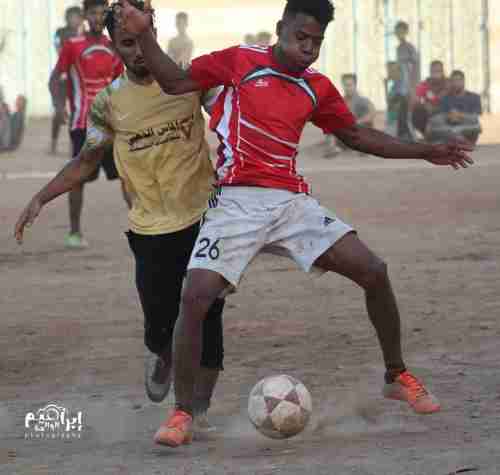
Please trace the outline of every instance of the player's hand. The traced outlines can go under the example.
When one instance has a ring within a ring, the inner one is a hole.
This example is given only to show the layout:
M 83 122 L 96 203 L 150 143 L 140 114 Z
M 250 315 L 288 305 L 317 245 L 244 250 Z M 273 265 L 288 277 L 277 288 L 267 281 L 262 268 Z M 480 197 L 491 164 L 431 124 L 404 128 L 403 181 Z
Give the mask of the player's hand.
M 474 146 L 468 142 L 462 141 L 458 141 L 434 146 L 424 159 L 435 165 L 442 166 L 450 166 L 457 170 L 461 168 L 467 168 L 475 162 L 472 159 L 467 153 L 474 151 Z
M 15 229 L 15 237 L 18 243 L 22 245 L 23 241 L 24 231 L 26 227 L 31 227 L 35 220 L 38 216 L 43 206 L 39 198 L 35 196 L 28 205 L 22 213 L 19 218 L 16 224 Z
M 145 2 L 145 11 L 143 12 L 133 6 L 126 0 L 120 0 L 119 5 L 116 10 L 115 13 L 118 22 L 121 28 L 134 35 L 139 35 L 147 31 L 151 28 L 151 13 L 152 9 L 150 0 Z

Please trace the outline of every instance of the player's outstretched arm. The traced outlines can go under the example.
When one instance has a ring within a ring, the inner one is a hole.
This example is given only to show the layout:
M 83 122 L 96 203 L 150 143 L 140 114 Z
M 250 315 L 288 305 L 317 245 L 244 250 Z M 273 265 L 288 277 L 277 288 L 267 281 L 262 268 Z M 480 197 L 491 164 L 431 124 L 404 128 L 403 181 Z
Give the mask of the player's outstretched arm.
M 142 50 L 147 67 L 151 72 L 165 93 L 172 95 L 178 95 L 200 90 L 201 86 L 194 80 L 190 78 L 189 71 L 186 71 L 180 67 L 167 55 L 163 52 L 156 39 L 151 27 L 151 14 L 147 9 L 143 12 L 133 6 L 126 0 L 121 0 L 122 7 L 117 15 L 120 26 L 132 34 L 136 35 Z
M 85 182 L 96 169 L 104 157 L 104 147 L 99 147 L 90 149 L 86 144 L 80 154 L 72 160 L 39 192 L 32 198 L 30 202 L 21 214 L 15 226 L 15 237 L 20 245 L 23 241 L 24 231 L 26 227 L 30 227 L 38 216 L 43 206 L 60 195 L 68 192 L 76 186 Z
M 337 130 L 334 133 L 344 144 L 353 149 L 369 154 L 389 159 L 420 159 L 428 161 L 436 165 L 446 166 L 450 166 L 457 170 L 461 168 L 466 168 L 474 163 L 467 152 L 471 152 L 475 149 L 471 144 L 464 142 L 454 142 L 446 144 L 436 145 L 403 142 L 389 135 L 374 129 L 354 126 L 354 127 Z

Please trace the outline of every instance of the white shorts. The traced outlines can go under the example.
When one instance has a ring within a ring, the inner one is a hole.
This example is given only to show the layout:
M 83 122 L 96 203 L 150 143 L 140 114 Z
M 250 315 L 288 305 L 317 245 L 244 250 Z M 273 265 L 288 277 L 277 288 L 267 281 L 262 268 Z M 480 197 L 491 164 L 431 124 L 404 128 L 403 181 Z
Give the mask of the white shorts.
M 355 230 L 340 220 L 330 211 L 320 206 L 319 202 L 305 194 L 297 194 L 284 190 L 250 187 L 222 187 L 209 201 L 209 208 L 204 218 L 202 226 L 187 269 L 208 269 L 221 275 L 236 289 L 247 267 L 259 252 L 267 252 L 291 258 L 306 272 L 310 272 L 316 260 L 345 235 Z

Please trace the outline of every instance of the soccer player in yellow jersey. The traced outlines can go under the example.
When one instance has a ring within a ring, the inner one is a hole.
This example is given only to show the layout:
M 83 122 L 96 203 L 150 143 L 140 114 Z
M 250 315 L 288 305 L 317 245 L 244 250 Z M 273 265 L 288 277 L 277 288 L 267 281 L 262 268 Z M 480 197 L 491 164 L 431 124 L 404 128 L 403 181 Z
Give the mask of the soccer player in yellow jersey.
M 183 279 L 214 182 L 214 173 L 205 136 L 205 123 L 201 108 L 204 94 L 194 93 L 178 96 L 169 96 L 164 94 L 147 69 L 139 46 L 134 36 L 124 32 L 115 21 L 115 7 L 108 12 L 106 25 L 116 50 L 126 67 L 126 72 L 98 94 L 89 113 L 85 145 L 79 155 L 66 165 L 62 171 L 39 192 L 33 198 L 18 220 L 15 231 L 17 240 L 22 243 L 24 228 L 32 224 L 44 205 L 60 195 L 68 192 L 77 184 L 83 183 L 94 172 L 105 155 L 105 148 L 112 143 L 117 170 L 133 205 L 129 213 L 130 228 L 127 234 L 130 246 L 136 261 L 136 282 L 145 318 L 145 343 L 152 355 L 146 362 L 146 388 L 149 398 L 158 403 L 166 397 L 170 386 L 171 342 L 179 308 Z M 210 430 L 206 414 L 223 360 L 222 312 L 225 301 L 218 299 L 213 305 L 204 330 L 204 347 L 197 387 L 198 428 Z M 141 1 L 133 1 L 135 5 L 143 10 L 145 4 Z

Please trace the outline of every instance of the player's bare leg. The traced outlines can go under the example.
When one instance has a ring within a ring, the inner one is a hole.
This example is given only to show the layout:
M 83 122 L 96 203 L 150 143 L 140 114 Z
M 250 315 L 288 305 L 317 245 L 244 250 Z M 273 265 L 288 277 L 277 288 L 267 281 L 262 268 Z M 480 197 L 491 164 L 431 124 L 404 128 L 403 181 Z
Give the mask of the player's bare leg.
M 50 152 L 52 155 L 56 155 L 57 151 L 58 140 L 60 132 L 60 129 L 63 124 L 63 123 L 57 115 L 54 115 L 53 119 L 52 120 L 51 137 L 51 141 Z
M 83 191 L 84 185 L 80 185 L 71 190 L 68 195 L 69 199 L 70 234 L 66 237 L 66 246 L 72 248 L 86 248 L 88 245 L 81 235 L 81 229 L 80 224 L 83 205 Z
M 407 400 L 416 412 L 423 413 L 437 412 L 440 408 L 439 404 L 435 398 L 425 390 L 424 386 L 407 371 L 403 359 L 401 345 L 401 324 L 399 311 L 389 278 L 386 264 L 370 250 L 358 237 L 355 233 L 350 233 L 332 247 L 316 261 L 316 265 L 325 270 L 335 272 L 344 276 L 355 282 L 365 291 L 366 303 L 369 316 L 378 336 L 386 367 L 386 386 L 383 393 L 389 398 Z
M 195 431 L 203 433 L 211 432 L 215 430 L 215 427 L 210 424 L 208 419 L 207 414 L 214 391 L 216 385 L 218 380 L 220 371 L 220 369 L 200 367 L 198 373 L 195 386 L 193 412 L 195 427 Z
M 370 319 L 376 330 L 381 346 L 387 370 L 394 376 L 406 369 L 403 360 L 401 346 L 401 328 L 399 312 L 389 279 L 386 264 L 371 252 L 359 239 L 355 233 L 350 233 L 317 260 L 316 264 L 323 269 L 341 274 L 358 284 L 365 292 L 367 308 Z
M 173 447 L 191 442 L 193 435 L 193 422 L 196 382 L 199 373 L 202 350 L 202 331 L 203 323 L 211 306 L 226 288 L 228 284 L 223 277 L 212 271 L 200 269 L 193 269 L 188 272 L 181 305 L 181 310 L 174 331 L 173 359 L 174 367 L 174 384 L 176 403 L 176 410 L 169 419 L 159 430 L 155 436 L 155 442 Z
M 209 309 L 215 300 L 224 290 L 229 285 L 223 277 L 212 271 L 200 269 L 193 269 L 188 272 L 181 307 L 181 311 L 174 332 L 174 349 L 173 356 L 175 379 L 175 392 L 177 406 L 187 412 L 193 413 L 193 406 L 195 382 L 202 354 L 202 326 Z

